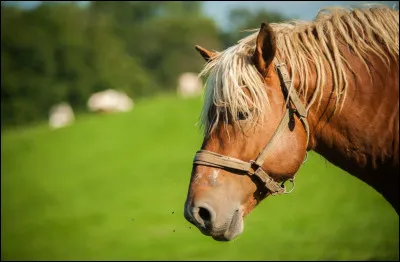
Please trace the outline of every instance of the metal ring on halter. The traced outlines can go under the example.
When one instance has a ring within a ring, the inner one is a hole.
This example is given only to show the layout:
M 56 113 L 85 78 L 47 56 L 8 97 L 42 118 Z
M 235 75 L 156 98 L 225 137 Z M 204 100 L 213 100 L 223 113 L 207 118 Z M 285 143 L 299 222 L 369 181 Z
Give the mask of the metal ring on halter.
M 306 150 L 305 160 L 304 158 L 303 163 L 305 163 L 307 161 L 308 157 L 308 152 Z
M 291 190 L 287 192 L 285 190 L 284 194 L 288 194 L 292 192 L 293 191 L 295 187 L 294 178 L 292 178 L 288 180 L 292 183 L 292 187 Z

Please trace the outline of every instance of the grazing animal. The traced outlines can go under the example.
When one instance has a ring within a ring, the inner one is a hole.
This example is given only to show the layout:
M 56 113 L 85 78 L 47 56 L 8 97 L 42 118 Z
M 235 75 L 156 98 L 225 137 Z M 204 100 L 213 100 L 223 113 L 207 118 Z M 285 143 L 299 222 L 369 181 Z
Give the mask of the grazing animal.
M 116 112 L 127 112 L 132 110 L 134 104 L 131 98 L 128 97 L 125 93 L 111 89 L 110 89 L 92 94 L 87 103 L 87 105 L 90 111 L 109 113 Z
M 260 29 L 221 52 L 213 52 L 199 46 L 195 47 L 207 62 L 200 75 L 207 75 L 205 98 L 201 116 L 204 138 L 201 148 L 195 155 L 184 211 L 185 218 L 200 229 L 202 233 L 220 241 L 230 241 L 243 231 L 243 218 L 251 212 L 257 204 L 268 196 L 288 193 L 283 183 L 287 181 L 292 182 L 308 151 L 313 150 L 335 165 L 368 184 L 383 196 L 398 213 L 399 197 L 399 12 L 385 6 L 374 6 L 360 9 L 330 8 L 320 11 L 314 21 L 272 24 L 262 23 Z
M 187 72 L 180 75 L 178 81 L 178 85 L 177 92 L 180 97 L 185 98 L 198 96 L 201 94 L 203 86 L 202 80 L 195 74 L 190 72 Z
M 73 123 L 75 119 L 74 113 L 73 110 L 70 105 L 64 102 L 53 106 L 50 110 L 49 123 L 50 128 L 55 129 L 56 129 L 67 126 Z

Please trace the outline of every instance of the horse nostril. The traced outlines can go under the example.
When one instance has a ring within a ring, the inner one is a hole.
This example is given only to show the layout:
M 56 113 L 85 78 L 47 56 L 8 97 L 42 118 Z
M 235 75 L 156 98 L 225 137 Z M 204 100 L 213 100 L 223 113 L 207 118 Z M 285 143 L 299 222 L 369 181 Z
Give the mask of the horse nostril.
M 209 211 L 208 210 L 208 209 L 201 207 L 199 207 L 199 212 L 198 210 L 199 215 L 204 222 L 206 223 L 211 221 L 211 215 Z
M 189 218 L 189 214 L 193 219 L 192 221 L 189 221 L 194 224 L 198 227 L 200 227 L 204 229 L 211 230 L 213 226 L 213 225 L 216 215 L 213 209 L 205 204 L 203 203 L 200 205 L 194 206 L 187 215 Z

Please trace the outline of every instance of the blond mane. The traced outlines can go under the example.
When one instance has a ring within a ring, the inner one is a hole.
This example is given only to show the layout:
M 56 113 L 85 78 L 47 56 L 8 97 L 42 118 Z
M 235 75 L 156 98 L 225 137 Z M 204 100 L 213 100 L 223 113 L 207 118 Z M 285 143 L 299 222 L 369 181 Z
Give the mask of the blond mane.
M 306 102 L 307 111 L 317 100 L 319 107 L 327 77 L 327 70 L 332 71 L 333 89 L 336 99 L 336 106 L 342 107 L 346 98 L 348 84 L 345 66 L 352 70 L 350 64 L 344 59 L 338 46 L 339 42 L 344 43 L 362 60 L 370 75 L 367 53 L 375 53 L 389 67 L 391 58 L 398 62 L 399 50 L 399 12 L 386 6 L 380 5 L 359 9 L 341 8 L 335 7 L 321 10 L 313 22 L 293 21 L 288 23 L 270 24 L 275 32 L 277 50 L 275 59 L 290 65 L 292 81 L 297 76 L 300 83 L 297 92 L 304 97 L 308 97 L 307 85 L 312 67 L 316 69 L 315 88 L 310 100 Z M 216 52 L 216 57 L 205 66 L 199 75 L 203 76 L 208 75 L 205 88 L 205 96 L 201 116 L 201 125 L 204 129 L 205 135 L 213 130 L 221 118 L 224 124 L 228 123 L 229 115 L 236 116 L 240 112 L 248 115 L 248 121 L 255 125 L 269 103 L 263 80 L 251 60 L 255 47 L 255 43 L 258 33 L 258 28 L 254 33 L 242 39 L 235 45 L 221 52 Z M 214 104 L 215 111 L 214 118 L 209 120 L 209 111 Z M 239 123 L 235 116 L 230 118 L 234 125 Z M 244 92 L 244 86 L 246 86 L 251 98 Z M 329 68 L 326 68 L 325 62 L 329 63 Z

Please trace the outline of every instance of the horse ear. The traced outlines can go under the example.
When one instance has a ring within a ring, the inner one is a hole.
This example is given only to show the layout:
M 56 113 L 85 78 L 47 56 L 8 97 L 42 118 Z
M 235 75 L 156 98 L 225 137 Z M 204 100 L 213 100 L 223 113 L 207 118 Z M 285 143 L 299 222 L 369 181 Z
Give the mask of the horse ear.
M 195 48 L 202 56 L 207 62 L 211 61 L 215 56 L 216 54 L 210 51 L 209 51 L 202 47 L 198 45 L 196 45 Z
M 256 47 L 252 59 L 255 65 L 261 74 L 265 77 L 268 71 L 268 68 L 273 60 L 275 55 L 276 49 L 275 35 L 270 25 L 265 23 L 262 23 L 256 42 Z

